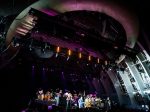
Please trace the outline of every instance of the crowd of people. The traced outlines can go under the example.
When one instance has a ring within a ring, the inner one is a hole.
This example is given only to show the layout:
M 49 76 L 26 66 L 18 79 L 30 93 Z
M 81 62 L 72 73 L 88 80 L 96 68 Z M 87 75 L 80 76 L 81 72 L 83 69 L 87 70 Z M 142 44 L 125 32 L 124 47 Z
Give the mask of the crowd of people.
M 44 90 L 40 88 L 37 92 L 36 95 L 37 96 L 36 100 L 39 101 L 47 102 L 48 106 L 49 104 L 52 105 L 58 106 L 60 107 L 64 107 L 66 110 L 72 108 L 80 108 L 78 109 L 85 108 L 90 108 L 105 109 L 105 111 L 109 111 L 111 108 L 111 101 L 109 97 L 105 98 L 107 99 L 102 99 L 95 93 L 87 93 L 87 95 L 85 91 L 83 92 L 78 92 L 78 93 L 75 91 L 72 92 L 68 90 L 63 91 L 60 89 L 56 89 L 56 91 L 51 90 L 49 91 L 44 91 Z

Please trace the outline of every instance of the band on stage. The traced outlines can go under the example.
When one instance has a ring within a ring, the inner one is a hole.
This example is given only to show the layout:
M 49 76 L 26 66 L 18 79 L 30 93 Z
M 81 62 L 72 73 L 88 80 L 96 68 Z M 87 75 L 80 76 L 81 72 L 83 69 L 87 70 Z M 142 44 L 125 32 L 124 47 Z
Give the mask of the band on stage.
M 61 89 L 57 89 L 55 92 L 51 90 L 49 91 L 44 92 L 43 89 L 39 89 L 36 94 L 37 98 L 35 99 L 37 100 L 45 102 L 54 102 L 53 105 L 58 106 L 65 107 L 66 109 L 69 108 L 100 108 L 98 109 L 102 108 L 106 108 L 104 109 L 109 110 L 111 109 L 111 101 L 109 97 L 108 97 L 105 99 L 101 99 L 101 97 L 100 97 L 96 94 L 85 94 L 85 90 L 84 92 L 78 92 L 78 93 L 75 91 L 71 93 L 71 92 L 67 90 L 64 93 Z

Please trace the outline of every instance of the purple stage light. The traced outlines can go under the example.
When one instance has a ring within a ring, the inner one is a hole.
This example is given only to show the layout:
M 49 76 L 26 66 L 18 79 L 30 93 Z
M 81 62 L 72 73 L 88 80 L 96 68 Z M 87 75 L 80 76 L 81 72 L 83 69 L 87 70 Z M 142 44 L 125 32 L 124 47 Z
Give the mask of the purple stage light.
M 50 106 L 52 105 L 48 106 L 48 110 L 52 110 L 52 106 Z

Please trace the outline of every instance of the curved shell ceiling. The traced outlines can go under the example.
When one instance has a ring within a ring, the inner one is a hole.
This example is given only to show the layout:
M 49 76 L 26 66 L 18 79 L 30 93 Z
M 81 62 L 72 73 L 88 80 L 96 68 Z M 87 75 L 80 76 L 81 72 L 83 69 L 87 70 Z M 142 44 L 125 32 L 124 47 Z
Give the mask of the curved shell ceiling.
M 8 31 L 6 39 L 6 43 L 9 44 L 14 36 L 16 35 L 16 31 L 19 26 L 20 26 L 22 21 L 24 20 L 24 18 L 27 14 L 31 8 L 34 8 L 41 11 L 46 13 L 52 16 L 54 16 L 60 13 L 68 12 L 73 11 L 83 10 L 100 12 L 101 13 L 105 13 L 105 14 L 110 16 L 119 22 L 124 28 L 126 32 L 127 38 L 126 46 L 133 48 L 136 42 L 138 35 L 139 25 L 138 20 L 134 14 L 126 9 L 120 5 L 108 1 L 98 0 L 40 0 L 33 4 L 28 7 L 19 14 L 13 22 L 10 27 Z M 17 49 L 16 47 L 15 49 Z

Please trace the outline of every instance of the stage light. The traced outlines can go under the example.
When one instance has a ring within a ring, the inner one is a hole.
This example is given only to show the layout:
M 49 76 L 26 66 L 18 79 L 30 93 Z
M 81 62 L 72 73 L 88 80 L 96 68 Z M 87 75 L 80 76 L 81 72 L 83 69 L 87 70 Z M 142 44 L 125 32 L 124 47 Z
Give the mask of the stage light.
M 72 53 L 70 49 L 68 51 L 68 55 L 69 57 Z
M 108 63 L 107 61 L 104 62 L 106 66 Z
M 100 63 L 100 59 L 98 57 L 97 59 L 97 63 Z
M 25 23 L 26 23 L 30 25 L 35 26 L 36 22 L 38 18 L 37 17 L 32 15 L 29 15 L 25 17 Z
M 118 49 L 118 46 L 114 46 L 114 49 Z
M 67 61 L 71 58 L 68 56 L 67 59 Z
M 55 57 L 57 58 L 58 57 L 58 53 L 56 53 Z
M 25 30 L 18 28 L 17 30 L 16 28 L 16 33 L 20 34 L 21 35 L 25 36 L 28 31 L 26 30 Z
M 27 24 L 23 22 L 21 22 L 23 28 L 27 28 L 25 29 L 31 30 L 34 26 Z
M 13 47 L 17 47 L 20 46 L 20 42 L 18 38 L 17 37 L 13 37 L 12 42 Z
M 56 50 L 57 53 L 61 52 L 60 51 L 60 47 L 57 47 Z
M 42 47 L 41 51 L 44 55 L 45 53 L 45 49 L 43 48 Z
M 58 55 L 59 51 L 60 53 L 60 48 L 59 45 L 56 49 L 56 56 L 55 56 L 57 59 Z
M 91 60 L 91 56 L 89 54 L 88 59 L 90 62 Z
M 79 59 L 83 58 L 82 57 L 82 53 L 80 51 L 79 55 Z

